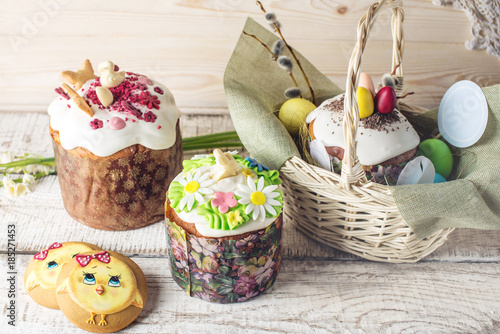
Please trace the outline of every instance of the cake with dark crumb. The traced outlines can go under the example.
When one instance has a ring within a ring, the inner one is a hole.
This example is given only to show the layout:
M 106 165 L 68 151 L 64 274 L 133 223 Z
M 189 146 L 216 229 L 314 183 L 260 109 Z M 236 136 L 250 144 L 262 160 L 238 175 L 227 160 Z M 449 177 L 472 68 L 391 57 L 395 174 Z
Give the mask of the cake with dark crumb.
M 390 174 L 392 178 L 397 178 L 398 173 L 403 169 L 404 165 L 416 155 L 420 139 L 416 131 L 407 119 L 397 108 L 389 113 L 374 112 L 371 116 L 360 119 L 356 136 L 356 153 L 368 176 L 380 177 L 383 179 L 375 181 L 386 181 L 386 176 Z M 307 116 L 306 121 L 309 125 L 309 133 L 312 140 L 317 139 L 324 145 L 329 155 L 337 162 L 342 161 L 345 147 L 343 129 L 344 107 L 344 93 L 325 101 Z M 382 169 L 382 174 L 378 173 Z
M 49 106 L 50 123 L 49 128 L 52 136 L 59 181 L 65 208 L 74 219 L 94 228 L 109 230 L 128 230 L 142 227 L 161 220 L 163 216 L 164 197 L 169 184 L 182 168 L 182 143 L 178 121 L 180 112 L 170 91 L 164 86 L 140 74 L 119 71 L 119 67 L 108 61 L 99 65 L 100 77 L 95 76 L 91 63 L 87 60 L 80 71 L 66 71 L 61 74 L 71 85 L 65 84 L 55 90 L 59 95 Z
M 174 179 L 169 188 L 165 210 L 169 256 L 173 278 L 190 296 L 217 303 L 230 303 L 246 301 L 264 292 L 274 284 L 280 268 L 282 248 L 282 192 L 277 189 L 281 182 L 278 171 L 269 169 L 251 158 L 244 158 L 234 153 L 226 153 L 216 150 L 213 155 L 197 156 L 190 160 L 184 161 L 184 171 Z

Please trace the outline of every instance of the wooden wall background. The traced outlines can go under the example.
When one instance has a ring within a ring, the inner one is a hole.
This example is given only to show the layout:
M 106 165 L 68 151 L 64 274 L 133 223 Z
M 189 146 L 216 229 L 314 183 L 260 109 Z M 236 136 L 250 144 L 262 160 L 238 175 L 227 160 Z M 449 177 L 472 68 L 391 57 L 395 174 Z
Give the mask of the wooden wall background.
M 62 0 L 0 0 L 0 108 L 0 112 L 44 112 L 54 95 L 53 90 L 59 83 L 58 72 L 68 69 L 78 69 L 85 58 L 89 58 L 95 64 L 110 58 L 123 69 L 146 74 L 164 83 L 171 89 L 182 111 L 190 115 L 211 114 L 228 115 L 222 82 L 224 70 L 247 16 L 251 16 L 263 24 L 264 20 L 259 9 L 252 0 L 143 0 L 139 1 L 101 0 L 76 1 Z M 470 79 L 482 86 L 500 83 L 500 61 L 484 51 L 467 51 L 463 43 L 470 38 L 470 23 L 465 14 L 451 7 L 437 7 L 429 0 L 414 1 L 404 0 L 406 45 L 404 57 L 405 80 L 409 89 L 417 93 L 407 101 L 426 107 L 437 106 L 446 89 L 460 79 Z M 267 10 L 276 12 L 284 28 L 284 33 L 289 42 L 338 85 L 345 86 L 345 75 L 348 59 L 354 44 L 357 22 L 373 0 L 340 1 L 318 0 L 263 0 Z M 391 38 L 388 13 L 382 15 L 371 36 L 362 68 L 377 78 L 390 70 Z

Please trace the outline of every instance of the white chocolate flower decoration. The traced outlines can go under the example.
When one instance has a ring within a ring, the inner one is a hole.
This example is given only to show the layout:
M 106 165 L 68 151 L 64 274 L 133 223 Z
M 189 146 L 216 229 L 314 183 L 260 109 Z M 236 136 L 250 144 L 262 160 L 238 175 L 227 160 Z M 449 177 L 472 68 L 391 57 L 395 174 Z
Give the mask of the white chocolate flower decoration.
M 201 206 L 205 201 L 202 195 L 207 195 L 212 194 L 215 190 L 208 188 L 215 182 L 209 178 L 209 173 L 201 174 L 201 172 L 197 172 L 193 175 L 194 173 L 188 172 L 185 177 L 179 180 L 179 183 L 184 186 L 184 190 L 186 194 L 181 200 L 179 204 L 179 209 L 183 210 L 186 205 L 189 212 L 193 207 L 196 200 Z
M 274 199 L 280 195 L 280 193 L 275 191 L 278 187 L 277 185 L 271 185 L 264 188 L 264 178 L 260 177 L 258 181 L 257 186 L 251 177 L 247 177 L 247 185 L 240 184 L 237 191 L 235 192 L 235 196 L 242 197 L 237 201 L 241 204 L 248 205 L 245 209 L 245 214 L 250 214 L 252 211 L 252 219 L 256 221 L 264 221 L 267 212 L 274 216 L 277 213 L 273 206 L 280 206 L 281 203 Z

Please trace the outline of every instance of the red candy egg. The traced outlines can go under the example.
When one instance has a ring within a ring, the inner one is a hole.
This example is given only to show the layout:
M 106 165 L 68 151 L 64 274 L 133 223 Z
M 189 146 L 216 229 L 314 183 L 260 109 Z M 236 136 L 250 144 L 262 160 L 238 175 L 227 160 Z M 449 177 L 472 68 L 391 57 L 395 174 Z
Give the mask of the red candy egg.
M 390 113 L 395 109 L 397 100 L 395 92 L 393 88 L 389 86 L 385 86 L 380 89 L 377 93 L 374 99 L 375 108 L 381 113 Z

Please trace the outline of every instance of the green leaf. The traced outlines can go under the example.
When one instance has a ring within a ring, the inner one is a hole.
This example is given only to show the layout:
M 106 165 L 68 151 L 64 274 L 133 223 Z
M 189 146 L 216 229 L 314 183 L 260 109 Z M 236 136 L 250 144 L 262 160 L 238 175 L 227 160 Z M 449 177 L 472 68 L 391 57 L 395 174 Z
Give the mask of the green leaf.
M 225 285 L 229 285 L 231 286 L 235 284 L 235 281 L 232 279 L 226 276 L 220 276 L 216 279 L 218 279 L 218 281 Z
M 236 228 L 244 223 L 249 220 L 249 216 L 244 213 L 244 206 L 239 203 L 234 207 L 229 209 L 227 213 L 222 214 L 217 207 L 215 207 L 211 204 L 211 200 L 209 200 L 202 205 L 197 208 L 197 214 L 203 216 L 209 222 L 209 226 L 213 229 L 226 230 L 232 230 Z M 242 221 L 238 224 L 230 224 L 228 218 L 228 214 L 231 212 L 236 212 L 237 210 L 240 214 Z
M 239 297 L 239 295 L 233 292 L 232 292 L 227 295 L 227 296 L 229 300 L 233 303 L 235 303 Z
M 170 206 L 176 210 L 177 212 L 178 210 L 178 206 L 180 202 L 184 195 L 184 186 L 183 186 L 177 181 L 173 181 L 171 184 L 167 194 L 167 196 L 170 201 Z
M 222 285 L 217 291 L 217 293 L 223 295 L 227 295 L 232 292 L 233 292 L 233 288 L 232 286 Z
M 223 253 L 225 259 L 231 259 L 239 257 L 240 256 L 236 253 L 232 252 L 226 252 L 228 253 Z
M 184 160 L 183 163 L 183 172 L 187 172 L 194 169 L 198 168 L 202 166 L 210 166 L 215 164 L 216 162 L 214 156 L 210 156 L 205 158 L 200 159 L 196 159 Z
M 229 273 L 230 269 L 228 267 L 224 266 L 220 266 L 217 271 L 221 276 L 225 276 Z

